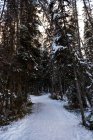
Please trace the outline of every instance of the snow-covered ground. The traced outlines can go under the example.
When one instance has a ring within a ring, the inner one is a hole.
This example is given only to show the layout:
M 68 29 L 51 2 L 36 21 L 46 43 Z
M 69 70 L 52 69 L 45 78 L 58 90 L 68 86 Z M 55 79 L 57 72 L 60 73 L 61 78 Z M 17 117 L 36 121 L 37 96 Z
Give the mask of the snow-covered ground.
M 31 96 L 32 101 L 36 104 L 33 105 L 33 113 L 30 115 L 25 117 L 24 119 L 20 120 L 17 122 L 12 123 L 12 125 L 6 126 L 2 128 L 0 128 L 0 140 L 93 140 L 93 134 L 92 132 L 87 130 L 83 127 L 80 124 L 80 120 L 74 114 L 67 111 L 63 108 L 63 103 L 60 101 L 51 100 L 48 96 L 50 95 L 42 95 L 44 96 L 34 97 L 36 96 Z

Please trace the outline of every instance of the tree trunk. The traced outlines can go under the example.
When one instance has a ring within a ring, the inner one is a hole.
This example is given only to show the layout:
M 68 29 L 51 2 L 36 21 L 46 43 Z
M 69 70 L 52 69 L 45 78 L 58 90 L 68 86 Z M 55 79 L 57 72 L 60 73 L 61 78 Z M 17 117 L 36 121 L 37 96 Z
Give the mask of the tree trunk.
M 76 87 L 78 95 L 79 105 L 80 103 L 80 108 L 82 119 L 83 125 L 86 126 L 86 122 L 84 113 L 83 104 L 81 96 L 81 91 L 79 83 L 77 74 L 76 69 L 74 69 L 74 73 L 75 77 Z

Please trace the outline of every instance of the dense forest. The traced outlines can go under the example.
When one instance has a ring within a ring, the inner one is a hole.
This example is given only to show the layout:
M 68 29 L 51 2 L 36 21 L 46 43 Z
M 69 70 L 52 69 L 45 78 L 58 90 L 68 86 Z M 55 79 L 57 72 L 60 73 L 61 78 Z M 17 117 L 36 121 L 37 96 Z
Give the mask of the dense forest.
M 29 94 L 40 95 L 42 92 L 51 93 L 51 98 L 59 100 L 64 100 L 65 98 L 68 102 L 67 109 L 79 109 L 81 113 L 82 123 L 85 126 L 93 130 L 93 120 L 91 120 L 93 117 L 93 48 L 93 12 L 92 5 L 90 0 L 82 0 L 83 5 L 84 31 L 84 35 L 81 39 L 79 25 L 78 5 L 77 0 L 20 0 L 1 0 L 0 3 L 0 124 L 3 124 L 10 119 L 15 116 L 19 116 L 20 112 L 22 114 L 26 110 L 28 105 L 30 104 L 29 99 Z M 85 110 L 90 110 L 90 115 L 86 119 Z

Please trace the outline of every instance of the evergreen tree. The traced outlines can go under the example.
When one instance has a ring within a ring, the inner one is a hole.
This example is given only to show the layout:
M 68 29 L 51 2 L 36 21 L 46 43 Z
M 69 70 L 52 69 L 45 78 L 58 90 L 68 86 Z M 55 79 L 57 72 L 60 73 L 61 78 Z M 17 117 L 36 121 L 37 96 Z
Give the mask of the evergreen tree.
M 1 27 L 2 33 L 2 35 L 0 51 L 1 55 L 0 64 L 0 70 L 1 68 L 0 77 L 1 81 L 0 82 L 0 93 L 1 91 L 0 98 L 0 110 L 1 114 L 0 115 L 2 115 L 6 116 L 11 110 L 11 115 L 16 114 L 16 110 L 18 110 L 17 114 L 18 112 L 19 114 L 21 107 L 22 109 L 23 104 L 27 105 L 28 94 L 31 90 L 33 84 L 33 82 L 35 87 L 36 83 L 36 80 L 38 76 L 38 74 L 37 70 L 39 66 L 40 60 L 40 44 L 38 40 L 38 36 L 40 36 L 40 33 L 38 29 L 38 25 L 40 24 L 39 19 L 37 15 L 37 3 L 35 3 L 31 0 L 21 0 L 15 1 L 17 0 L 11 1 L 13 0 L 7 0 L 7 2 L 5 2 L 6 6 L 6 7 L 3 12 L 2 19 L 2 24 L 1 22 L 2 28 Z

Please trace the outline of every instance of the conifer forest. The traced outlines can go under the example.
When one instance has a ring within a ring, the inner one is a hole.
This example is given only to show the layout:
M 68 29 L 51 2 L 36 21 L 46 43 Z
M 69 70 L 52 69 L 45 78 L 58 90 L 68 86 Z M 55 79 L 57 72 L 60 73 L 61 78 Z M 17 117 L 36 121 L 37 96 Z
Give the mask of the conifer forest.
M 0 140 L 70 140 L 93 140 L 93 0 L 0 0 Z

